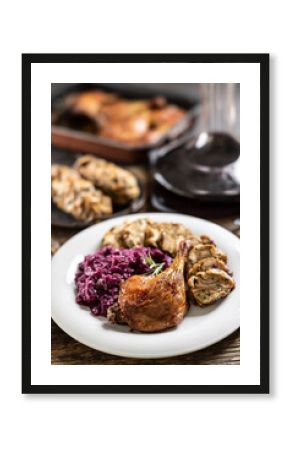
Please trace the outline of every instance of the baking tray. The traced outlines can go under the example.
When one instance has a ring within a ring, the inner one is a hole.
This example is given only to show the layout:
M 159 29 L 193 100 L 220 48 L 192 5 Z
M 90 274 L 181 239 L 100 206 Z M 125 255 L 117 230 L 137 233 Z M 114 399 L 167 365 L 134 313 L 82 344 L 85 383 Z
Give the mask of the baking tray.
M 52 115 L 51 142 L 53 146 L 71 151 L 90 153 L 115 161 L 129 164 L 143 162 L 147 160 L 147 155 L 150 150 L 158 148 L 169 142 L 173 141 L 193 127 L 198 115 L 198 108 L 199 102 L 196 88 L 191 85 L 193 93 L 189 100 L 184 94 L 182 95 L 174 91 L 174 86 L 165 84 L 143 84 L 135 83 L 129 84 L 125 83 L 119 84 L 85 84 L 56 84 L 52 85 Z M 184 108 L 187 112 L 185 116 L 163 135 L 162 138 L 153 144 L 139 145 L 126 144 L 118 142 L 114 140 L 89 133 L 60 126 L 54 123 L 54 117 L 58 108 L 60 108 L 62 98 L 69 94 L 93 89 L 99 89 L 109 92 L 118 94 L 125 98 L 132 99 L 145 99 L 160 96 L 164 96 L 168 102 Z

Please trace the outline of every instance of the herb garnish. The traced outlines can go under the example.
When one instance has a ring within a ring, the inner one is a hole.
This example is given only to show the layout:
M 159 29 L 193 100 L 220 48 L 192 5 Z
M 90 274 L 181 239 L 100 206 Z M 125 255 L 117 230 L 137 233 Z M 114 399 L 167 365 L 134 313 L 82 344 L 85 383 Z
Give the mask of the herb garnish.
M 145 256 L 145 260 L 148 265 L 149 265 L 150 271 L 148 274 L 155 276 L 159 274 L 162 270 L 165 264 L 164 262 L 162 263 L 157 263 L 154 261 L 149 252 L 149 256 Z

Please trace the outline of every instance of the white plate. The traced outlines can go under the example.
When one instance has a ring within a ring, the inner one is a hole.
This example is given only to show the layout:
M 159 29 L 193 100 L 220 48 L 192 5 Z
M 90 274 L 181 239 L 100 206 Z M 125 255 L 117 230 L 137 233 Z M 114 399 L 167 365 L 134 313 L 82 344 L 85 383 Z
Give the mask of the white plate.
M 229 335 L 239 327 L 240 317 L 239 307 L 240 287 L 240 264 L 239 239 L 227 230 L 213 223 L 187 215 L 159 213 L 143 213 L 120 217 L 91 226 L 76 235 L 64 244 L 52 259 L 52 318 L 66 333 L 83 344 L 103 352 L 120 356 L 136 358 L 154 358 L 169 357 L 187 353 L 201 349 L 217 342 Z M 75 301 L 73 278 L 77 264 L 86 255 L 94 252 L 99 246 L 104 233 L 113 226 L 127 220 L 133 220 L 147 217 L 159 222 L 173 222 L 183 224 L 197 234 L 208 234 L 228 256 L 229 268 L 233 270 L 236 287 L 228 297 L 214 305 L 202 308 L 192 304 L 188 313 L 180 325 L 176 328 L 153 334 L 130 332 L 127 326 L 121 325 L 111 325 L 106 319 L 93 316 L 88 308 L 79 306 Z

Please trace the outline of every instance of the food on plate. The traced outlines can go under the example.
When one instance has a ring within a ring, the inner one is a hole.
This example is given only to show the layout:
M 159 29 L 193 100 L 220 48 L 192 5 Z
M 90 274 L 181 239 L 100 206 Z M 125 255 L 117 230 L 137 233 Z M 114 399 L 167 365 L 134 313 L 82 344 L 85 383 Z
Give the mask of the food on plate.
M 106 232 L 102 241 L 102 245 L 111 245 L 116 248 L 123 247 L 146 246 L 152 246 L 157 247 L 164 251 L 171 253 L 172 255 L 176 255 L 179 243 L 183 240 L 191 240 L 194 245 L 201 244 L 213 244 L 213 242 L 208 236 L 199 236 L 194 234 L 187 228 L 181 224 L 156 222 L 148 219 L 138 219 L 131 222 L 124 222 L 121 224 L 114 227 Z
M 106 316 L 111 323 L 126 323 L 133 330 L 145 332 L 161 331 L 179 324 L 186 313 L 190 302 L 200 306 L 207 306 L 227 296 L 236 285 L 227 263 L 227 256 L 208 236 L 195 234 L 182 224 L 156 222 L 145 218 L 122 223 L 108 230 L 103 237 L 101 248 L 95 254 L 87 256 L 79 266 L 75 280 L 78 304 L 89 306 L 93 314 Z
M 112 202 L 110 197 L 106 195 L 100 190 L 96 189 L 90 181 L 83 179 L 77 171 L 64 165 L 54 164 L 51 169 L 51 198 L 58 208 L 71 215 L 77 220 L 88 221 L 96 220 L 112 214 Z
M 160 250 L 156 248 L 152 248 L 141 247 L 129 249 L 115 249 L 111 247 L 102 247 L 93 254 L 85 257 L 83 262 L 80 263 L 75 277 L 76 293 L 76 300 L 79 304 L 84 305 L 89 307 L 94 315 L 106 316 L 108 308 L 117 302 L 121 282 L 136 274 L 155 273 L 167 268 L 171 262 L 171 257 Z
M 111 245 L 118 248 L 120 247 L 151 246 L 157 247 L 174 255 L 176 254 L 178 245 L 180 241 L 189 239 L 200 243 L 199 237 L 194 235 L 190 230 L 180 224 L 162 223 L 154 222 L 148 219 L 139 219 L 131 222 L 125 222 L 112 228 L 107 232 L 105 234 L 102 241 L 102 245 Z
M 225 262 L 226 264 L 227 260 L 227 257 L 222 251 L 217 248 L 215 244 L 211 241 L 207 242 L 205 242 L 195 245 L 191 250 L 188 257 L 189 261 L 193 264 L 205 258 L 212 257 L 219 259 Z
M 111 197 L 113 202 L 118 205 L 123 205 L 140 196 L 140 189 L 136 177 L 131 172 L 103 159 L 88 155 L 80 157 L 76 161 L 74 167 L 81 175 L 81 176 L 90 181 L 98 188 Z
M 186 242 L 182 241 L 179 246 L 179 249 L 176 256 L 169 267 L 157 275 L 136 275 L 129 278 L 121 284 L 120 292 L 118 297 L 119 315 L 122 322 L 127 323 L 132 330 L 147 332 L 153 332 L 165 330 L 178 325 L 182 320 L 188 309 L 188 304 L 186 298 L 186 294 L 184 276 L 184 269 L 185 259 L 188 249 Z
M 231 276 L 231 274 L 225 262 L 221 259 L 214 257 L 206 257 L 202 259 L 193 264 L 192 263 L 188 264 L 188 266 L 187 275 L 190 276 L 194 275 L 199 272 L 203 272 L 209 269 L 216 268 L 224 271 L 230 274 Z
M 211 243 L 212 244 L 198 244 L 191 249 L 188 255 L 187 271 L 186 275 L 187 281 L 189 298 L 193 300 L 200 306 L 209 305 L 227 296 L 235 286 L 235 283 L 232 277 L 232 274 L 227 265 L 227 257 L 224 252 L 217 248 L 215 244 Z
M 143 144 L 153 143 L 157 141 L 173 126 L 185 116 L 185 110 L 175 105 L 168 104 L 166 99 L 162 97 L 156 97 L 148 100 L 124 99 L 117 95 L 104 92 L 100 90 L 92 90 L 69 95 L 64 98 L 65 109 L 57 120 L 58 124 L 83 129 L 101 136 L 121 142 L 121 143 L 138 145 Z
M 145 235 L 148 221 L 145 219 L 139 219 L 132 222 L 124 222 L 121 224 L 114 227 L 106 232 L 102 240 L 102 245 L 104 246 L 108 245 L 117 248 L 123 247 L 128 248 L 141 246 L 145 246 Z
M 195 301 L 200 305 L 212 303 L 222 298 L 234 287 L 234 283 L 226 283 L 227 275 L 231 278 L 231 273 L 227 266 L 227 256 L 215 244 L 209 237 L 204 235 L 198 236 L 181 224 L 170 223 L 154 222 L 148 219 L 140 219 L 130 222 L 125 222 L 114 227 L 104 234 L 102 245 L 110 245 L 116 248 L 124 247 L 129 248 L 139 246 L 151 246 L 159 248 L 163 251 L 175 256 L 180 242 L 184 240 L 190 240 L 192 244 L 187 257 L 186 266 L 186 277 L 188 289 L 188 295 L 191 300 Z M 220 269 L 220 276 L 216 275 L 216 280 L 221 282 L 223 274 L 226 274 L 222 284 L 227 284 L 227 289 L 215 289 L 215 295 L 206 295 L 203 301 L 199 280 L 204 272 L 207 276 L 209 269 Z
M 160 248 L 164 251 L 168 252 L 173 255 L 176 255 L 180 242 L 184 240 L 190 240 L 194 243 L 200 242 L 200 238 L 192 233 L 189 229 L 180 224 L 170 223 L 161 223 L 147 222 L 146 239 L 147 245 L 152 245 Z
M 201 272 L 198 272 L 194 275 L 188 278 L 187 282 L 188 284 L 189 292 L 199 306 L 209 305 L 227 296 L 235 286 L 235 283 L 232 277 L 225 271 L 221 269 L 215 268 L 211 268 Z

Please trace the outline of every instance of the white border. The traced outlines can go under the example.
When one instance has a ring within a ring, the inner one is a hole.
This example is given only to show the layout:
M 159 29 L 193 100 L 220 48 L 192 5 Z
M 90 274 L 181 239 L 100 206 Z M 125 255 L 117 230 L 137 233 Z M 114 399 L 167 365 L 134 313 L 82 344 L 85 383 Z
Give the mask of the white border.
M 259 64 L 234 63 L 224 64 L 169 63 L 139 64 L 34 64 L 32 66 L 32 97 L 31 108 L 32 130 L 31 138 L 32 176 L 32 234 L 31 238 L 32 274 L 31 299 L 32 311 L 31 317 L 32 349 L 32 359 L 31 364 L 33 385 L 76 384 L 217 384 L 225 385 L 260 384 L 260 347 L 259 343 L 260 331 L 260 284 L 260 233 L 260 202 L 259 190 L 260 180 L 259 138 L 260 122 L 259 106 L 260 102 L 260 73 Z M 242 224 L 241 245 L 241 366 L 196 366 L 192 365 L 164 366 L 79 366 L 51 365 L 50 332 L 50 141 L 51 84 L 56 82 L 104 82 L 111 83 L 126 82 L 183 83 L 206 82 L 229 82 L 240 83 L 241 89 L 240 117 L 241 123 L 241 220 Z

